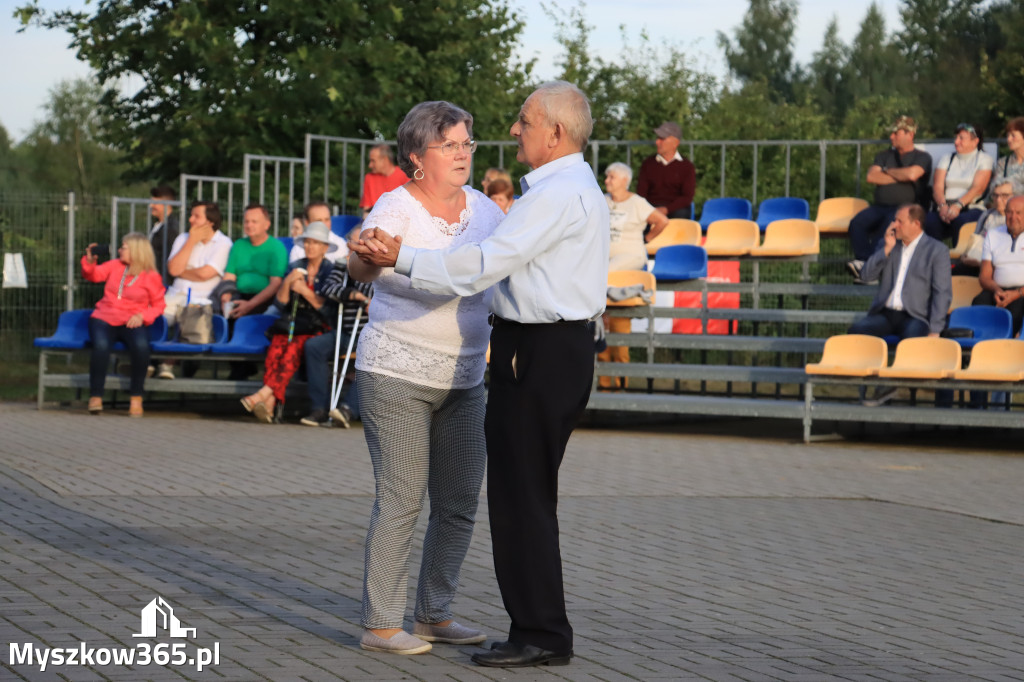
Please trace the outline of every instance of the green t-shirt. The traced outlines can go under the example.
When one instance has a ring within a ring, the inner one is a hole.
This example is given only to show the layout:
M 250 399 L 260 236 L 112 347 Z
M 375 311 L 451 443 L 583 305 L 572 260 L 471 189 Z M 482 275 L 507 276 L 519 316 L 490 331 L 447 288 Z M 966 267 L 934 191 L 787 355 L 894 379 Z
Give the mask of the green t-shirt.
M 271 277 L 283 277 L 287 271 L 288 254 L 284 244 L 277 238 L 269 237 L 258 247 L 253 245 L 250 239 L 246 237 L 235 242 L 232 246 L 225 272 L 235 274 L 237 281 L 236 286 L 241 294 L 255 294 L 266 288 Z

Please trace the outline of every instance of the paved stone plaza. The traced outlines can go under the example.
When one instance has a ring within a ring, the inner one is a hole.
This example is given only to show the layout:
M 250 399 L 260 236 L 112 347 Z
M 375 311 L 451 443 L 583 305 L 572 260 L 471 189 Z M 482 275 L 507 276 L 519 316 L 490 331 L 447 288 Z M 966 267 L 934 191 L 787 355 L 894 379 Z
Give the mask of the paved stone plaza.
M 358 649 L 363 537 L 372 499 L 372 477 L 362 431 L 259 424 L 249 418 L 152 410 L 140 421 L 113 410 L 96 419 L 79 407 L 38 411 L 26 404 L 0 404 L 1 627 L 7 644 L 0 679 L 59 680 L 697 680 L 1023 680 L 1024 674 L 1024 459 L 1007 433 L 981 431 L 802 445 L 795 422 L 777 429 L 740 421 L 577 431 L 562 468 L 560 513 L 568 606 L 576 632 L 575 658 L 571 666 L 507 671 L 475 667 L 468 658 L 477 647 L 437 645 L 429 654 L 407 657 L 370 653 Z M 219 648 L 219 663 L 197 673 L 194 665 L 47 666 L 13 662 L 9 645 L 80 649 L 183 643 L 189 659 L 201 648 Z M 456 616 L 500 639 L 507 625 L 491 566 L 484 500 L 466 566 Z M 141 610 L 159 595 L 195 638 L 143 637 Z

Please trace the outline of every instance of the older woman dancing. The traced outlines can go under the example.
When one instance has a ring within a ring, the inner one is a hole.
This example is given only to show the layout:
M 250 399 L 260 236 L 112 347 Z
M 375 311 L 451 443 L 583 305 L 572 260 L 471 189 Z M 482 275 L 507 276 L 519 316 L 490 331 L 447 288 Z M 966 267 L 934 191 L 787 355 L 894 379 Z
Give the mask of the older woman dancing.
M 376 493 L 366 540 L 361 648 L 406 655 L 430 651 L 431 642 L 462 644 L 482 642 L 486 634 L 454 622 L 451 610 L 461 567 L 471 539 L 485 464 L 483 375 L 489 331 L 484 293 L 466 297 L 433 294 L 411 288 L 409 277 L 363 262 L 353 253 L 348 262 L 354 279 L 376 282 L 372 314 L 360 338 L 356 382 L 367 444 L 374 469 Z M 473 116 L 448 102 L 426 102 L 416 105 L 402 121 L 397 134 L 399 165 L 413 180 L 381 197 L 363 224 L 366 229 L 380 228 L 412 246 L 436 249 L 484 240 L 504 217 L 500 209 L 483 194 L 467 186 L 475 143 L 471 138 Z M 430 516 L 423 547 L 412 635 L 402 629 L 412 535 L 426 493 L 430 496 Z
M 81 261 L 82 276 L 89 281 L 105 284 L 103 297 L 97 302 L 95 310 L 88 321 L 92 348 L 90 362 L 90 394 L 88 410 L 91 414 L 101 414 L 103 405 L 102 399 L 106 374 L 113 342 L 121 339 L 128 349 L 130 357 L 130 417 L 143 416 L 142 394 L 150 357 L 149 327 L 165 310 L 163 278 L 156 267 L 155 255 L 147 236 L 139 233 L 128 233 L 123 239 L 117 258 L 99 265 L 97 256 L 93 254 L 94 243 L 89 245 Z

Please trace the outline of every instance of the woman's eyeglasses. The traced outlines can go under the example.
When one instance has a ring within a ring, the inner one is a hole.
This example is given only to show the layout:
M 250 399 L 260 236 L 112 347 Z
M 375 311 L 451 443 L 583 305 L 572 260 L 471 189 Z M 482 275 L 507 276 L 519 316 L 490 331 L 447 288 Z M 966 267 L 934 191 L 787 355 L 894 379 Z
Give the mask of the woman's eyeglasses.
M 435 148 L 440 149 L 442 154 L 446 156 L 450 156 L 454 155 L 461 150 L 469 154 L 473 154 L 477 148 L 477 143 L 474 139 L 462 143 L 451 141 L 445 142 L 444 144 L 438 145 L 427 146 L 427 148 Z

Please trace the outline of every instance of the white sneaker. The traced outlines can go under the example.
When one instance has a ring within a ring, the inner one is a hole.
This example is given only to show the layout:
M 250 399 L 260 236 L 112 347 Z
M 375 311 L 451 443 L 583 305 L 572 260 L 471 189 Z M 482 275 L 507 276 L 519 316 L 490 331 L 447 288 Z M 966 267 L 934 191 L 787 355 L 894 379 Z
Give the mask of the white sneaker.
M 157 378 L 164 379 L 174 379 L 175 377 L 172 365 L 162 363 L 159 367 L 159 370 L 157 374 Z
M 151 378 L 154 376 L 155 372 L 155 367 L 151 365 L 147 367 L 147 371 L 146 376 L 147 378 Z

